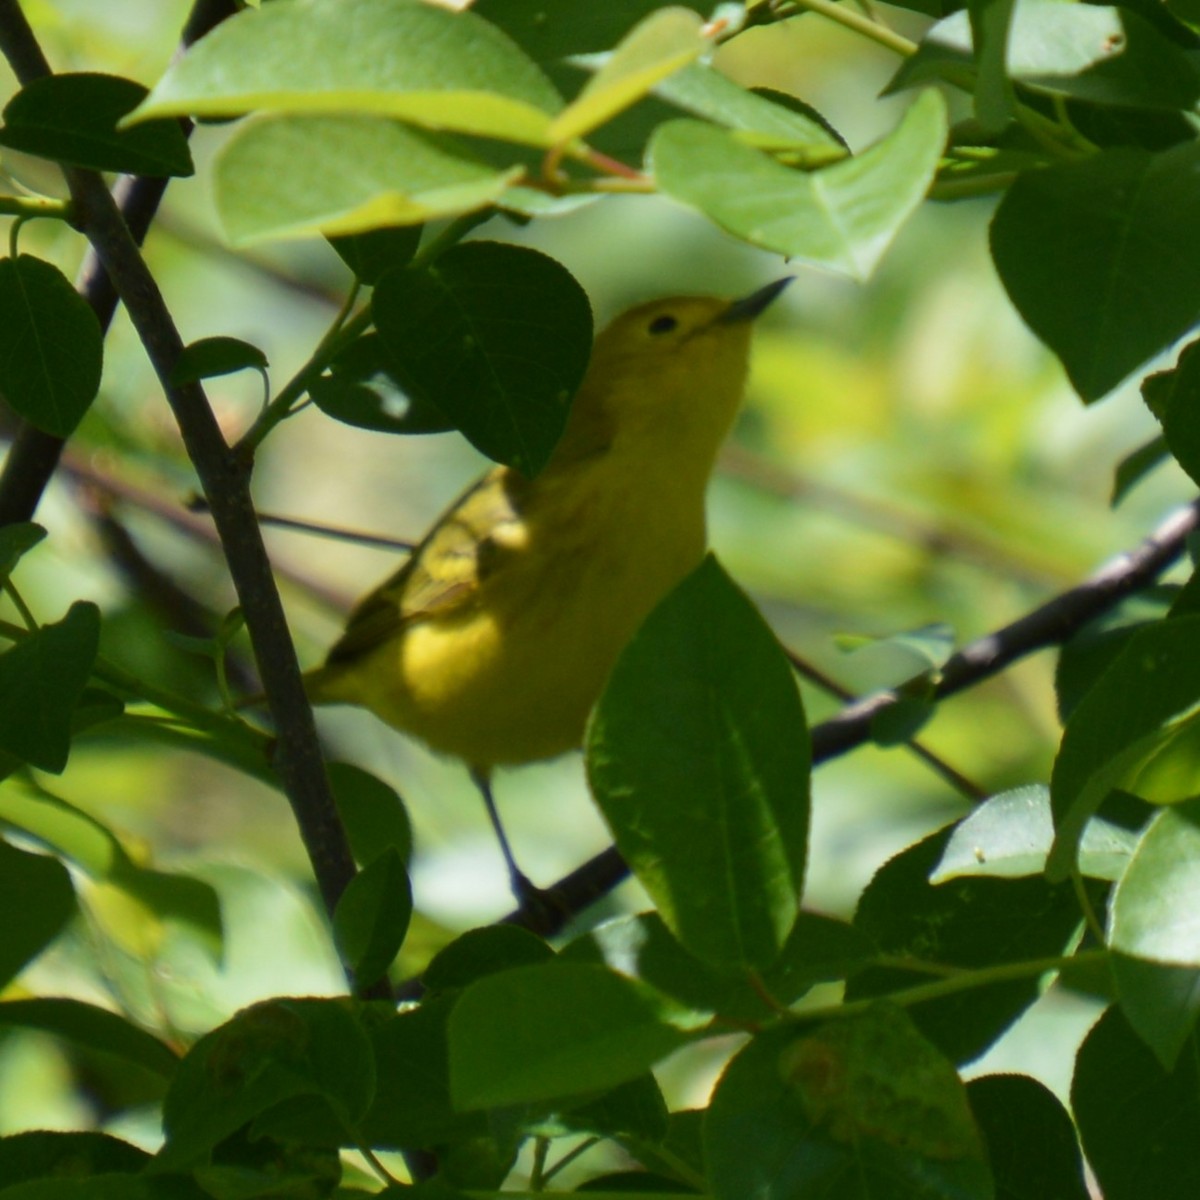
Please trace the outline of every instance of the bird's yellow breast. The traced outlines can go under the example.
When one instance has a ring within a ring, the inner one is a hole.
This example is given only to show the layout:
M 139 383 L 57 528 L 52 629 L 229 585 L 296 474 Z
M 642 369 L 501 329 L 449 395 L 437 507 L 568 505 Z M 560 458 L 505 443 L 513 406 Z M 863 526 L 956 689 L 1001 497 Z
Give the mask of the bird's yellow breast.
M 420 738 L 432 748 L 482 768 L 554 757 L 581 744 L 585 721 L 621 651 L 657 602 L 701 561 L 705 543 L 703 491 L 690 488 L 685 498 L 666 480 L 662 487 L 625 488 L 615 497 L 603 463 L 597 463 L 590 486 L 582 486 L 576 471 L 567 495 L 547 494 L 525 521 L 505 527 L 503 550 L 511 556 L 501 571 L 483 581 L 473 604 L 416 621 L 333 681 L 320 698 L 364 704 L 387 722 Z

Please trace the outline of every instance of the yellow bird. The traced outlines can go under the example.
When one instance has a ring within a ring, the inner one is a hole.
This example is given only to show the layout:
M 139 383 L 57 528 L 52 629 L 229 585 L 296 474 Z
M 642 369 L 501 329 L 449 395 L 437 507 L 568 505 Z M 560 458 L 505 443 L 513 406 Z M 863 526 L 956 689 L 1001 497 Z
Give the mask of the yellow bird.
M 705 492 L 717 454 L 741 403 L 747 374 L 752 321 L 790 282 L 789 276 L 736 301 L 681 296 L 643 304 L 620 315 L 598 337 L 563 434 L 546 467 L 532 480 L 503 465 L 489 471 L 448 509 L 400 569 L 358 604 L 323 666 L 305 676 L 313 702 L 358 704 L 437 751 L 465 761 L 483 794 L 519 899 L 536 891 L 514 864 L 490 791 L 493 768 L 551 758 L 581 745 L 586 720 L 624 646 L 657 603 L 702 561 L 706 546 Z

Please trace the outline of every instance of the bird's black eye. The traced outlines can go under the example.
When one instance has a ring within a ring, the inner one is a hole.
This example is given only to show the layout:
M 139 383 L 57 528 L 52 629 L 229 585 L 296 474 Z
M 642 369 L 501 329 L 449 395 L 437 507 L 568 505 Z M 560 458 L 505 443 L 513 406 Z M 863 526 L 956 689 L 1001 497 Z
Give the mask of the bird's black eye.
M 660 315 L 650 322 L 647 330 L 652 334 L 660 334 L 669 332 L 675 329 L 678 324 L 678 320 L 674 316 L 668 315 Z

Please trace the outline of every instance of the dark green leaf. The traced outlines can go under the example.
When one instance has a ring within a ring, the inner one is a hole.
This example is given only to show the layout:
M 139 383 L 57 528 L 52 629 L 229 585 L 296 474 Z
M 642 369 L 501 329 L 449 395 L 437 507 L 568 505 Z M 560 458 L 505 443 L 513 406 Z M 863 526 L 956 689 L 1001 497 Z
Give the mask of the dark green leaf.
M 1016 6 L 1005 47 L 1004 68 L 1008 76 L 1025 87 L 1050 96 L 1071 98 L 1093 104 L 1167 111 L 1190 108 L 1200 94 L 1200 75 L 1187 52 L 1155 27 L 1158 19 L 1148 20 L 1130 9 L 1088 4 L 1074 5 L 1052 0 L 1025 0 Z M 971 22 L 966 11 L 951 14 L 925 33 L 916 54 L 906 60 L 887 87 L 888 93 L 938 79 L 975 91 L 979 72 L 973 52 Z M 989 52 L 984 65 L 995 71 Z
M 1109 961 L 1122 1011 L 1130 1025 L 1157 1057 L 1164 1070 L 1172 1071 L 1182 1049 L 1194 1032 L 1200 1009 L 1200 967 L 1176 966 L 1129 957 L 1115 952 Z
M 387 271 L 406 267 L 414 256 L 421 239 L 422 227 L 418 225 L 377 228 L 363 233 L 330 238 L 330 244 L 361 283 L 373 287 Z
M 21 89 L 4 107 L 0 145 L 73 166 L 145 176 L 190 176 L 194 171 L 185 133 L 177 120 L 151 121 L 132 129 L 117 129 L 118 122 L 144 100 L 148 92 L 141 84 L 115 76 L 91 73 L 61 73 L 34 80 Z
M 640 1196 L 663 1194 L 694 1194 L 696 1189 L 674 1179 L 644 1171 L 623 1171 L 594 1177 L 586 1180 L 574 1190 L 580 1193 L 636 1193 Z
M 813 913 L 800 912 L 778 959 L 765 970 L 757 987 L 744 970 L 724 969 L 705 963 L 684 949 L 670 934 L 657 912 L 610 920 L 567 945 L 560 956 L 567 961 L 600 963 L 646 982 L 698 1012 L 715 1014 L 729 1021 L 763 1021 L 774 1011 L 762 991 L 781 1004 L 790 1005 L 816 983 L 842 979 L 865 964 L 875 952 L 868 939 L 847 923 Z
M 178 1169 L 202 1161 L 212 1148 L 257 1117 L 284 1102 L 303 1096 L 319 1096 L 334 1110 L 329 1119 L 354 1122 L 366 1111 L 375 1088 L 374 1062 L 368 1037 L 344 1000 L 280 999 L 261 1003 L 243 1011 L 196 1043 L 178 1068 L 164 1104 L 163 1123 L 168 1142 L 157 1158 L 163 1168 Z
M 1194 342 L 1183 350 L 1175 367 L 1170 371 L 1157 373 L 1144 381 L 1142 391 L 1147 404 L 1163 426 L 1164 436 L 1171 453 L 1194 481 L 1200 480 L 1200 342 Z
M 666 1136 L 668 1125 L 667 1104 L 653 1075 L 647 1072 L 578 1107 L 561 1114 L 555 1123 L 566 1133 L 584 1133 L 607 1138 L 634 1138 L 649 1142 L 661 1142 Z
M 263 238 L 348 235 L 396 225 L 417 225 L 434 218 L 457 215 L 479 209 L 497 200 L 522 172 L 511 160 L 498 169 L 475 159 L 456 140 L 417 130 L 380 116 L 296 114 L 260 116 L 245 121 L 224 145 L 214 168 L 214 191 L 220 221 L 231 241 L 240 244 Z
M 55 266 L 27 254 L 0 260 L 0 395 L 19 415 L 44 432 L 64 438 L 71 434 L 94 398 L 99 388 L 103 348 L 100 328 L 93 310 Z
M 1115 470 L 1113 491 L 1110 502 L 1113 507 L 1117 506 L 1124 498 L 1141 480 L 1169 457 L 1171 453 L 1164 438 L 1159 436 L 1150 439 L 1126 455 L 1120 462 Z
M 483 1113 L 464 1113 L 451 1103 L 446 1025 L 455 1000 L 449 996 L 424 1000 L 419 1007 L 403 1011 L 369 1032 L 377 1070 L 377 1094 L 360 1126 L 369 1144 L 384 1148 L 429 1148 L 451 1144 L 463 1144 L 488 1133 L 488 1124 Z
M 384 976 L 402 946 L 412 914 L 412 894 L 403 859 L 394 846 L 376 857 L 353 878 L 338 903 L 333 920 L 336 941 L 359 986 L 368 986 Z
M 1028 325 L 1060 357 L 1078 394 L 1088 403 L 1099 398 L 1188 330 L 1200 316 L 1200 278 L 1186 266 L 1192 248 L 1200 253 L 1200 145 L 1190 143 L 1159 154 L 1130 149 L 1108 150 L 1080 161 L 1023 173 L 1005 195 L 992 222 L 992 255 L 1009 296 Z
M 711 556 L 657 607 L 624 651 L 595 710 L 586 737 L 589 781 L 622 854 L 653 899 L 669 929 L 690 952 L 709 963 L 764 968 L 776 958 L 796 918 L 806 859 L 811 753 L 802 704 L 788 661 L 760 614 Z
M 573 55 L 609 50 L 640 20 L 662 8 L 661 0 L 622 0 L 600 4 L 590 0 L 558 0 L 550 9 L 544 0 L 477 0 L 471 9 L 478 15 L 504 31 L 538 63 L 546 63 Z M 698 1 L 681 5 L 707 16 L 712 6 Z
M 354 858 L 360 866 L 365 866 L 379 856 L 394 848 L 406 864 L 411 854 L 412 835 L 408 815 L 400 796 L 393 788 L 365 770 L 350 763 L 331 762 L 326 767 L 338 813 L 344 825 Z
M 1135 633 L 1105 673 L 1077 705 L 1066 727 L 1051 779 L 1051 795 L 1058 835 L 1046 869 L 1053 880 L 1068 876 L 1082 830 L 1107 794 L 1116 786 L 1156 803 L 1169 802 L 1195 794 L 1192 745 L 1200 731 L 1193 709 L 1200 698 L 1200 616 L 1180 616 L 1148 625 Z
M 554 952 L 541 938 L 519 927 L 501 924 L 466 931 L 435 955 L 422 975 L 422 981 L 429 991 L 440 992 L 463 987 L 489 974 L 512 967 L 543 963 L 554 957 Z
M 0 1004 L 0 1026 L 42 1030 L 93 1051 L 116 1056 L 129 1063 L 164 1079 L 171 1079 L 179 1061 L 174 1052 L 155 1037 L 116 1014 L 89 1004 L 66 998 L 16 999 Z
M 1195 1153 L 1194 1130 L 1200 1126 L 1200 1082 L 1194 1038 L 1189 1040 L 1189 1052 L 1181 1054 L 1174 1070 L 1168 1073 L 1138 1038 L 1119 1009 L 1110 1009 L 1091 1030 L 1078 1054 L 1070 1099 L 1085 1151 L 1105 1200 L 1193 1200 L 1200 1190 L 1200 1162 Z
M 17 1184 L 43 1178 L 63 1180 L 64 1176 L 88 1177 L 117 1172 L 136 1173 L 150 1160 L 146 1152 L 120 1139 L 99 1132 L 66 1132 L 38 1130 L 0 1138 L 0 1194 Z
M 541 965 L 514 968 L 480 978 L 465 990 L 450 1016 L 449 1033 L 451 1093 L 457 1108 L 467 1109 L 517 1104 L 608 1089 L 633 1078 L 688 1039 L 674 1022 L 681 1014 L 656 990 L 595 965 L 553 962 Z
M 558 262 L 530 249 L 490 242 L 470 242 L 453 247 L 426 270 L 393 272 L 383 278 L 373 294 L 372 311 L 392 373 L 408 395 L 445 413 L 474 445 L 485 454 L 532 477 L 543 467 L 565 426 L 571 400 L 584 375 L 590 353 L 592 322 L 587 298 L 572 276 Z
M 940 95 L 930 90 L 920 96 L 891 135 L 859 155 L 810 174 L 789 168 L 714 126 L 691 120 L 671 121 L 658 128 L 648 154 L 659 187 L 666 194 L 705 213 L 713 221 L 752 244 L 865 280 L 871 273 L 894 236 L 923 199 L 936 170 L 946 140 L 946 111 Z
M 711 1191 L 716 1200 L 807 1200 L 815 1196 L 851 1200 L 927 1200 L 991 1200 L 993 1192 L 983 1144 L 968 1106 L 964 1086 L 951 1065 L 919 1035 L 902 1011 L 881 1005 L 860 1016 L 830 1022 L 800 1036 L 789 1030 L 756 1036 L 732 1061 L 717 1084 L 704 1130 Z
M 171 67 L 136 114 L 138 119 L 166 115 L 234 116 L 250 111 L 345 113 L 373 113 L 419 124 L 544 145 L 551 117 L 561 106 L 561 98 L 535 64 L 503 33 L 471 12 L 455 13 L 415 0 L 302 0 L 245 10 L 222 23 Z
M 1055 672 L 1055 689 L 1060 721 L 1065 725 L 1082 699 L 1098 681 L 1121 652 L 1128 641 L 1139 629 L 1166 616 L 1177 599 L 1177 590 L 1156 586 L 1131 596 L 1104 614 L 1085 625 L 1061 648 Z
M 248 369 L 264 372 L 268 366 L 267 358 L 259 348 L 240 339 L 224 336 L 213 336 L 188 344 L 180 354 L 171 372 L 171 383 L 178 385 L 193 383 L 203 379 L 225 375 Z
M 390 358 L 384 351 L 378 334 L 371 333 L 359 338 L 336 357 L 330 365 L 331 374 L 314 381 L 308 390 L 314 402 L 326 415 L 352 426 L 383 432 L 409 435 L 442 432 L 453 429 L 455 425 L 425 396 L 415 398 L 405 394 L 388 373 Z
M 119 1171 L 90 1176 L 53 1177 L 31 1180 L 0 1191 L 3 1200 L 213 1200 L 212 1193 L 202 1189 L 192 1178 L 176 1175 L 151 1175 Z
M 5 914 L 4 936 L 0 941 L 0 986 L 5 985 L 58 935 L 76 912 L 75 896 L 67 870 L 56 858 L 19 850 L 0 838 L 0 911 Z
M 884 955 L 917 958 L 960 968 L 977 969 L 1061 954 L 1075 933 L 1081 920 L 1072 887 L 1067 884 L 1052 886 L 1039 876 L 1015 879 L 961 878 L 934 887 L 928 880 L 943 851 L 950 832 L 946 829 L 912 846 L 885 864 L 876 874 L 861 897 L 855 916 L 855 927 L 876 942 Z M 924 1035 L 957 1063 L 977 1058 L 1038 997 L 1037 977 L 1022 979 L 985 984 L 964 993 L 916 1004 L 907 1010 Z M 849 979 L 845 994 L 852 999 L 881 995 L 928 981 L 926 974 L 870 967 Z
M 1055 1095 L 1034 1079 L 1020 1075 L 993 1075 L 975 1079 L 967 1084 L 967 1098 L 984 1137 L 996 1187 L 995 1200 L 1042 1200 L 1051 1196 L 1056 1200 L 1089 1200 L 1079 1148 L 1072 1121 Z
M 45 538 L 46 530 L 40 525 L 30 522 L 16 522 L 0 527 L 0 583 L 7 581 L 18 562 L 31 549 Z
M 64 619 L 31 633 L 0 655 L 0 748 L 43 770 L 62 772 L 69 754 L 72 712 L 86 685 L 98 647 L 99 611 L 91 602 L 75 602 Z

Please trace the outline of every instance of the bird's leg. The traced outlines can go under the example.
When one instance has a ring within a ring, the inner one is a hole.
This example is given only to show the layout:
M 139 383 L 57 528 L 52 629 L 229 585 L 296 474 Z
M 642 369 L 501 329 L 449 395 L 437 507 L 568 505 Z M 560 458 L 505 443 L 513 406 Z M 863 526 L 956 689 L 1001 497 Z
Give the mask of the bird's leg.
M 541 897 L 542 893 L 518 867 L 507 837 L 501 822 L 492 791 L 489 772 L 471 767 L 471 777 L 481 794 L 491 823 L 499 843 L 508 870 L 512 892 L 518 903 L 523 905 L 529 901 Z

